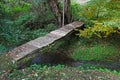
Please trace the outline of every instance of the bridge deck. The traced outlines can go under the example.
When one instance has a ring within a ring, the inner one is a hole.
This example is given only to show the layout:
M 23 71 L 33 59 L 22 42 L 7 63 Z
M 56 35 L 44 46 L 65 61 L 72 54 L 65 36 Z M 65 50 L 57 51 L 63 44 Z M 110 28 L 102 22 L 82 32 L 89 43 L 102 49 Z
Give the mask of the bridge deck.
M 58 40 L 64 37 L 75 29 L 80 27 L 84 25 L 83 24 L 82 22 L 74 22 L 72 23 L 67 25 L 56 30 L 51 32 L 45 36 L 43 37 L 41 37 L 26 43 L 16 48 L 9 52 L 8 53 L 11 58 L 15 61 L 17 61 L 31 54 L 34 54 L 34 52 L 38 51 L 44 47 L 45 47 L 51 44 L 57 40 Z

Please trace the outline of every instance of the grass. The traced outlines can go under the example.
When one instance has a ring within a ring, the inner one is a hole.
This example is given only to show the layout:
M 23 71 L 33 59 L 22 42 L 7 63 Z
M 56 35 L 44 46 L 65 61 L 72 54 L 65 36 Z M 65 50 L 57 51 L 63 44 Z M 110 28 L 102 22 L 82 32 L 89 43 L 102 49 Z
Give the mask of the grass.
M 120 73 L 116 71 L 112 72 L 110 70 L 106 69 L 95 69 L 94 67 L 86 69 L 85 69 L 82 67 L 75 68 L 71 67 L 69 67 L 62 65 L 51 66 L 50 68 L 50 66 L 46 66 L 45 64 L 45 66 L 37 65 L 33 65 L 29 67 L 21 70 L 15 70 L 11 73 L 6 78 L 12 80 L 42 80 L 40 79 L 45 80 L 90 80 L 88 79 L 93 80 L 99 80 L 100 77 L 103 80 L 113 80 L 113 76 L 115 80 L 119 80 L 120 78 Z M 5 79 L 5 77 L 3 78 Z
M 0 77 L 1 80 L 41 80 L 39 79 L 44 80 L 77 80 L 120 80 L 120 72 L 116 71 L 117 70 L 112 71 L 106 68 L 102 68 L 98 66 L 86 64 L 78 67 L 70 67 L 62 65 L 50 66 L 43 65 L 45 66 L 38 65 L 34 64 L 36 65 L 33 65 L 24 69 L 18 70 L 13 70 L 12 73 L 5 74 L 1 74 Z M 68 51 L 73 51 L 72 57 L 75 59 L 80 60 L 99 60 L 108 61 L 112 60 L 113 61 L 117 58 L 117 60 L 120 58 L 114 57 L 114 56 L 118 55 L 119 51 L 117 46 L 108 42 L 108 41 L 97 39 L 90 39 L 81 38 L 80 41 L 77 39 L 72 39 L 69 43 L 71 44 L 68 47 L 69 48 Z M 67 47 L 66 49 L 67 52 Z M 91 55 L 92 54 L 94 55 Z
M 72 58 L 74 58 L 76 60 L 103 60 L 103 61 L 107 60 L 111 61 L 111 58 L 109 57 L 114 56 L 119 53 L 119 50 L 114 46 L 110 44 L 106 43 L 107 44 L 101 44 L 100 43 L 96 44 L 91 46 L 92 45 L 86 45 L 78 47 L 74 52 L 73 51 Z
M 120 55 L 120 50 L 118 44 L 114 45 L 114 44 L 116 41 L 114 40 L 110 42 L 106 40 L 100 39 L 90 38 L 92 39 L 81 38 L 79 42 L 75 45 L 74 44 L 74 49 L 75 49 L 72 53 L 71 57 L 76 60 L 92 60 L 107 61 L 119 61 Z
M 115 71 L 112 71 L 108 69 L 93 65 L 86 64 L 79 67 L 70 67 L 62 65 L 50 66 L 33 65 L 24 69 L 18 70 L 13 70 L 13 72 L 11 73 L 4 74 L 0 74 L 0 79 L 3 80 L 41 80 L 39 79 L 44 80 L 78 80 L 101 80 L 120 80 L 120 72 L 113 70 Z M 69 51 L 74 53 L 73 55 L 72 53 L 72 58 L 76 59 L 77 60 L 94 60 L 111 61 L 118 60 L 119 58 L 119 56 L 117 56 L 119 52 L 118 46 L 114 44 L 117 43 L 114 41 L 115 43 L 110 43 L 109 41 L 98 39 L 89 39 L 81 38 L 80 40 L 73 38 L 74 39 L 70 40 L 69 45 L 63 46 L 62 48 L 66 49 L 64 50 L 68 52 L 70 52 Z M 64 48 L 64 47 L 68 46 L 66 47 L 68 48 Z M 62 44 L 61 42 L 60 46 Z M 113 42 L 112 40 L 111 42 Z M 119 44 L 118 45 L 119 47 Z M 92 54 L 94 55 L 91 55 Z

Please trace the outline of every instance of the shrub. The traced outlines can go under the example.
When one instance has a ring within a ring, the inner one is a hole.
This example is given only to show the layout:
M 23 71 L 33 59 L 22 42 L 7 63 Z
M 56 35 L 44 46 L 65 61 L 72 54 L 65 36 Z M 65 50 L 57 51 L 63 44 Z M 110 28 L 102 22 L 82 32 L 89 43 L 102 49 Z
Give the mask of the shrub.
M 80 6 L 81 5 L 74 2 L 71 4 L 71 9 L 72 15 L 74 20 L 79 20 L 81 17 L 79 15 L 82 9 L 82 7 Z
M 2 24 L 2 26 L 0 28 L 0 40 L 4 46 L 10 47 L 11 45 L 11 47 L 14 46 L 19 45 L 25 42 L 30 40 L 44 35 L 48 33 L 47 32 L 45 29 L 30 30 L 30 29 L 25 27 L 25 25 L 29 20 L 33 20 L 36 18 L 31 14 L 25 14 L 23 15 L 19 16 L 21 17 L 17 17 L 19 18 L 15 20 L 3 19 L 1 20 Z
M 6 48 L 4 48 L 6 47 L 1 44 L 0 45 L 0 54 L 4 52 Z
M 56 25 L 52 23 L 51 23 L 47 25 L 48 26 L 44 28 L 49 32 L 54 30 L 57 29 L 57 25 Z
M 80 35 L 79 33 L 78 35 L 80 36 L 89 38 L 93 36 L 96 36 L 100 38 L 104 38 L 109 36 L 110 34 L 114 33 L 118 33 L 119 34 L 120 33 L 118 28 L 113 27 L 104 25 L 101 23 L 96 23 L 93 27 L 89 27 L 83 30 L 79 30 Z
M 47 5 L 45 6 L 47 10 L 45 13 L 41 13 L 43 12 L 41 11 L 40 10 L 40 14 L 36 15 L 34 15 L 38 13 L 36 13 L 37 11 L 39 14 L 39 9 L 38 11 L 39 6 L 40 8 L 39 4 L 42 5 L 40 2 L 36 5 L 33 4 L 35 3 L 30 3 L 29 1 L 19 0 L 21 1 L 15 0 L 4 0 L 0 2 L 0 39 L 1 43 L 0 44 L 1 44 L 0 48 L 1 46 L 1 50 L 0 52 L 3 51 L 4 51 L 4 45 L 5 47 L 5 48 L 9 48 L 17 46 L 26 42 L 30 40 L 34 39 L 38 37 L 43 36 L 49 32 L 50 31 L 56 29 L 56 25 L 47 23 L 48 24 L 50 24 L 45 27 L 46 28 L 42 27 L 42 29 L 41 26 L 44 26 L 43 22 L 49 20 L 50 20 L 54 18 L 52 13 L 48 9 Z M 33 5 L 36 7 L 37 7 L 37 10 L 35 8 L 31 10 L 29 9 L 34 6 Z M 34 28 L 32 29 L 30 29 L 29 24 L 30 22 L 30 25 Z M 34 26 L 35 22 L 40 23 L 37 25 L 35 25 Z M 36 30 L 34 27 L 37 27 L 37 28 Z M 46 15 L 48 15 L 47 19 L 46 16 Z M 41 1 L 45 2 L 43 0 Z M 41 24 L 43 25 L 38 25 L 40 24 Z M 40 26 L 39 29 L 38 26 L 39 26 Z M 28 23 L 28 27 L 27 25 Z M 31 25 L 32 23 L 33 25 Z
M 34 30 L 29 30 L 26 34 L 26 38 L 27 36 L 26 40 L 28 41 L 36 38 L 39 37 L 40 37 L 45 35 L 49 32 L 44 29 L 36 29 Z
M 9 17 L 13 19 L 14 18 L 17 16 L 19 16 L 20 13 L 24 13 L 29 11 L 30 7 L 30 4 L 22 0 L 21 1 L 15 0 L 4 0 L 0 3 L 2 3 L 2 9 L 4 9 L 4 13 L 6 14 L 6 17 Z
M 120 1 L 116 1 L 106 0 L 107 1 L 101 0 L 92 0 L 89 2 L 84 6 L 83 5 L 82 11 L 81 11 L 79 16 L 84 17 L 84 20 L 82 20 L 86 23 L 87 27 L 86 29 L 82 30 L 80 30 L 78 35 L 81 36 L 89 38 L 93 36 L 98 36 L 96 37 L 104 38 L 110 35 L 111 34 L 115 33 L 119 34 L 120 32 L 119 33 L 120 29 L 120 18 L 119 20 L 120 14 L 119 16 L 120 11 L 118 10 L 120 7 L 118 4 L 120 4 Z

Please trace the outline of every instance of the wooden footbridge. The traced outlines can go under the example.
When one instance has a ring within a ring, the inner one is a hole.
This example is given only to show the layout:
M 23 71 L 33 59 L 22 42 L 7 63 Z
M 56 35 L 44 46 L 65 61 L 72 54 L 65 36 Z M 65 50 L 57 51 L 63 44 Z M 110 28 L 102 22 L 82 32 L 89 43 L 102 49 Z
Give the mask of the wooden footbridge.
M 44 37 L 40 37 L 36 39 L 26 43 L 16 48 L 11 51 L 8 52 L 8 55 L 11 59 L 12 57 L 12 62 L 15 62 L 13 63 L 20 61 L 29 56 L 35 55 L 34 54 L 34 53 L 47 46 L 48 46 L 53 43 L 60 40 L 62 38 L 63 38 L 69 34 L 73 33 L 74 31 L 74 29 L 79 28 L 81 28 L 83 25 L 83 23 L 78 21 L 76 22 L 74 22 L 64 26 L 56 30 L 51 32 L 45 36 Z

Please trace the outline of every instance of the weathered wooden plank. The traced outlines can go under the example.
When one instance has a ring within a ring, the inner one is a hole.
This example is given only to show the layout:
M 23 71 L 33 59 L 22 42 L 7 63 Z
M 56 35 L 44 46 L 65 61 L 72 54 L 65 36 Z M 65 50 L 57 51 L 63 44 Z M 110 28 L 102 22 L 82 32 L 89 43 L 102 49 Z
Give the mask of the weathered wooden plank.
M 70 33 L 75 29 L 80 27 L 84 25 L 83 24 L 82 22 L 74 22 L 72 23 L 67 25 L 63 27 L 51 32 L 45 36 L 43 37 L 41 37 L 26 43 L 20 46 L 9 52 L 8 51 L 9 57 L 11 57 L 12 58 L 14 62 L 21 60 L 23 58 L 24 58 L 29 55 L 34 54 L 34 52 L 35 52 L 47 46 L 60 39 L 64 37 Z
M 20 46 L 9 52 L 8 51 L 8 55 L 14 60 L 12 61 L 16 61 L 24 57 L 25 55 L 26 57 L 26 53 L 31 53 L 35 52 L 38 48 L 32 45 L 30 45 L 27 43 L 25 44 L 24 44 Z

